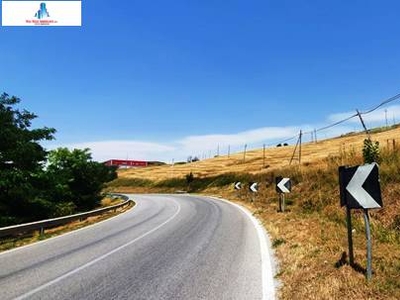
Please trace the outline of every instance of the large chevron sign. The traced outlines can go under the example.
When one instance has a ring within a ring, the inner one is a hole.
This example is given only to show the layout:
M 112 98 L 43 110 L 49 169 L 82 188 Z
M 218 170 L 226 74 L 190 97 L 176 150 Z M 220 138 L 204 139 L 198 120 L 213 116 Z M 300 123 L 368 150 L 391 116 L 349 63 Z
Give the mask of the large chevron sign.
M 383 207 L 379 178 L 379 166 L 375 163 L 352 167 L 339 167 L 340 197 L 341 195 L 341 206 L 345 206 L 356 209 L 362 208 L 364 209 L 379 208 Z
M 290 178 L 288 178 L 276 177 L 276 191 L 280 193 L 290 193 L 291 191 L 291 183 Z

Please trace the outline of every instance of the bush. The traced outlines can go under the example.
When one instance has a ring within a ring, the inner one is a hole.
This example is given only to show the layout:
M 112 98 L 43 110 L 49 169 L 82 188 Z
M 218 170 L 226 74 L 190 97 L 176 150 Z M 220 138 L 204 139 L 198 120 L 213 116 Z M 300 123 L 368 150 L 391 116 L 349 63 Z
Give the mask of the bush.
M 372 142 L 370 138 L 364 140 L 364 144 L 362 152 L 363 152 L 363 156 L 365 164 L 366 163 L 371 163 L 375 162 L 379 163 L 380 161 L 379 143 L 378 141 L 374 142 Z

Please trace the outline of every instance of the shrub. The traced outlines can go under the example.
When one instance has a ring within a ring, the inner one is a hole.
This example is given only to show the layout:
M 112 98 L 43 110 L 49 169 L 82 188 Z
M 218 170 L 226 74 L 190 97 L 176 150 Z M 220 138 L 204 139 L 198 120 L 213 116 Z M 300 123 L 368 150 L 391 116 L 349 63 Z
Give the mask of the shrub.
M 363 156 L 365 164 L 366 163 L 371 163 L 375 162 L 379 163 L 380 161 L 379 143 L 378 141 L 374 142 L 372 142 L 370 138 L 364 140 L 364 144 L 362 152 L 363 152 Z

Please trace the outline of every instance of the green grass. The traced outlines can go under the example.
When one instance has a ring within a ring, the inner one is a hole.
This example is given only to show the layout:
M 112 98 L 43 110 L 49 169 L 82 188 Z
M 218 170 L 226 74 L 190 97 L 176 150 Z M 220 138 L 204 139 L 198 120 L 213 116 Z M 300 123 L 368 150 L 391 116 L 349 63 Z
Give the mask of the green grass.
M 286 243 L 286 240 L 281 238 L 277 238 L 273 240 L 272 243 L 272 247 L 275 248 L 279 247 L 281 245 Z
M 138 178 L 119 178 L 107 184 L 107 187 L 110 188 L 115 188 L 125 186 L 144 187 L 150 187 L 154 185 L 154 183 L 150 180 Z

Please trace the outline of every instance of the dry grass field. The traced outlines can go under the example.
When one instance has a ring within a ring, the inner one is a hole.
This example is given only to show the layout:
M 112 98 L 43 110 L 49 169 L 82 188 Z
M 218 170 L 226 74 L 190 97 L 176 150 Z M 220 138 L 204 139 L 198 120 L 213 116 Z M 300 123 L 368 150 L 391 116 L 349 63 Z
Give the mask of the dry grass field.
M 182 177 L 191 172 L 197 177 L 203 177 L 214 176 L 227 173 L 240 173 L 261 174 L 284 167 L 288 166 L 294 153 L 295 155 L 291 165 L 298 165 L 299 147 L 295 151 L 295 145 L 290 146 L 267 148 L 265 152 L 265 166 L 263 166 L 263 149 L 259 149 L 247 151 L 245 161 L 243 153 L 238 153 L 227 156 L 223 156 L 196 162 L 185 164 L 165 165 L 146 168 L 142 168 L 121 170 L 118 175 L 122 178 L 138 178 L 147 179 L 155 181 L 171 178 Z M 366 137 L 365 133 L 358 134 L 318 141 L 317 143 L 306 143 L 301 146 L 301 164 L 307 164 L 318 163 L 323 159 L 329 157 L 344 157 L 342 154 L 360 153 L 363 145 L 363 141 Z M 390 130 L 371 134 L 372 139 L 379 142 L 382 147 L 393 147 L 393 139 L 400 149 L 400 127 Z
M 342 165 L 352 166 L 363 164 L 362 148 L 366 134 L 356 134 L 310 143 L 303 144 L 301 148 L 301 165 L 298 160 L 289 165 L 295 146 L 279 147 L 266 149 L 266 167 L 263 166 L 263 149 L 249 151 L 244 162 L 242 153 L 219 157 L 193 163 L 173 166 L 169 165 L 142 169 L 120 170 L 119 179 L 109 186 L 111 190 L 123 192 L 170 192 L 185 189 L 195 192 L 222 197 L 246 206 L 263 224 L 269 233 L 275 254 L 279 261 L 277 278 L 281 283 L 278 299 L 400 299 L 400 128 L 392 128 L 386 131 L 376 130 L 371 134 L 372 141 L 379 141 L 382 160 L 380 164 L 380 176 L 382 195 L 384 205 L 383 209 L 370 211 L 372 231 L 373 255 L 373 279 L 368 282 L 365 277 L 366 257 L 366 245 L 363 219 L 360 211 L 353 210 L 353 218 L 355 265 L 350 267 L 347 256 L 347 233 L 345 211 L 339 204 L 338 167 Z M 287 204 L 285 213 L 277 212 L 278 204 L 274 178 L 278 175 L 291 178 L 293 185 L 292 192 L 287 195 Z M 233 189 L 234 180 L 240 180 L 245 184 L 253 180 L 262 183 L 257 194 L 251 194 L 246 187 L 239 191 Z M 194 180 L 189 187 L 184 177 L 191 171 L 194 175 Z

